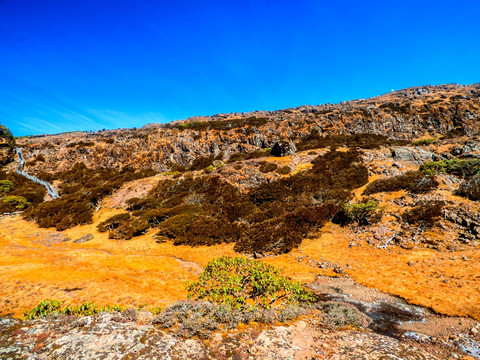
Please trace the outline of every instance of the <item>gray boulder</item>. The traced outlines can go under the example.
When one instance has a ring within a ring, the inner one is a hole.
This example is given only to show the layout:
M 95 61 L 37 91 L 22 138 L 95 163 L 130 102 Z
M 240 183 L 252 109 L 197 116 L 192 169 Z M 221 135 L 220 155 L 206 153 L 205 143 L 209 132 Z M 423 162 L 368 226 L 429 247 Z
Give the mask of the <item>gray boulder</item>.
M 281 157 L 291 155 L 292 155 L 297 151 L 296 147 L 294 143 L 290 141 L 280 141 L 275 143 L 270 152 L 272 156 Z

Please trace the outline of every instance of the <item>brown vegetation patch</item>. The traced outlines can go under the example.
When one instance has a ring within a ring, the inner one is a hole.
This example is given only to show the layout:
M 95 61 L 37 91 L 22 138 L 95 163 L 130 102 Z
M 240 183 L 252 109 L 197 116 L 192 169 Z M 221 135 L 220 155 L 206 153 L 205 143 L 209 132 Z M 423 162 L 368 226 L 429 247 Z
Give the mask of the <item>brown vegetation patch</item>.
M 381 192 L 390 192 L 404 190 L 414 193 L 425 193 L 437 188 L 439 185 L 434 176 L 425 174 L 419 171 L 409 171 L 403 174 L 389 178 L 375 180 L 367 186 L 363 194 L 365 195 L 369 195 Z
M 10 181 L 13 186 L 6 188 L 2 191 L 0 189 L 0 214 L 13 212 L 17 210 L 14 204 L 2 201 L 7 196 L 19 196 L 25 198 L 29 204 L 35 206 L 43 202 L 46 192 L 45 188 L 41 185 L 37 184 L 30 180 L 29 180 L 22 176 L 15 173 L 7 173 L 0 170 L 0 181 L 5 180 Z
M 181 180 L 163 180 L 143 199 L 134 198 L 128 201 L 128 209 L 134 217 L 124 219 L 112 231 L 125 228 L 127 224 L 137 222 L 158 229 L 157 236 L 160 240 L 173 240 L 175 244 L 208 245 L 225 242 L 236 242 L 235 250 L 243 252 L 278 253 L 290 251 L 301 243 L 303 237 L 322 226 L 334 216 L 343 204 L 350 197 L 352 189 L 364 185 L 367 181 L 367 170 L 360 162 L 359 152 L 354 151 L 332 151 L 314 159 L 311 168 L 300 173 L 265 183 L 251 189 L 246 193 L 241 193 L 237 188 L 215 176 L 192 177 L 187 175 Z M 276 164 L 261 161 L 259 171 L 277 168 Z M 125 232 L 129 236 L 135 232 Z
M 35 220 L 40 227 L 54 227 L 58 230 L 63 230 L 81 224 L 92 223 L 92 218 L 93 210 L 103 198 L 111 194 L 126 182 L 154 175 L 157 173 L 149 169 L 136 172 L 130 169 L 125 169 L 121 171 L 109 168 L 105 169 L 104 168 L 93 170 L 87 168 L 83 163 L 77 163 L 72 169 L 51 175 L 49 180 L 61 180 L 60 191 L 61 197 L 48 202 L 41 203 L 31 208 L 24 212 L 24 218 Z
M 404 145 L 409 143 L 408 141 L 400 140 L 393 140 L 381 135 L 371 134 L 336 135 L 323 136 L 317 131 L 313 131 L 312 133 L 304 138 L 296 144 L 297 150 L 299 151 L 330 147 L 331 148 L 347 147 L 353 149 L 357 148 L 362 149 L 377 149 L 382 146 L 397 145 Z

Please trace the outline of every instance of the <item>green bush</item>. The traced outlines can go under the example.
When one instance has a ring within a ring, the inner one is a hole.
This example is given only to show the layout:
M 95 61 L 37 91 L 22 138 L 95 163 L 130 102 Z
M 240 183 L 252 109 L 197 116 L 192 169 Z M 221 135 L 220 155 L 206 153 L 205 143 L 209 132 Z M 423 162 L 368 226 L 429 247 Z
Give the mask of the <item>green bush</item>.
M 2 203 L 14 205 L 15 209 L 22 210 L 29 206 L 30 204 L 25 197 L 21 196 L 11 195 L 7 196 L 6 196 L 2 199 Z
M 382 213 L 377 213 L 378 207 L 378 202 L 372 199 L 365 199 L 359 203 L 347 203 L 343 205 L 342 209 L 335 217 L 333 221 L 344 225 L 352 222 L 356 222 L 360 225 L 366 225 L 371 223 L 375 221 L 379 221 L 381 217 Z
M 374 200 L 367 200 L 369 201 L 358 203 L 348 203 L 343 206 L 343 210 L 348 218 L 354 221 L 359 221 L 367 216 L 371 215 L 377 210 L 378 206 L 378 202 Z
M 98 307 L 94 302 L 85 302 L 78 305 L 75 305 L 62 308 L 62 301 L 50 299 L 43 300 L 31 310 L 24 312 L 23 318 L 30 320 L 45 317 L 54 314 L 62 315 L 85 316 L 89 316 L 103 312 L 123 312 L 125 308 L 119 305 L 109 305 L 102 307 Z
M 36 319 L 41 317 L 45 317 L 51 314 L 57 313 L 61 313 L 61 308 L 62 302 L 58 300 L 45 299 L 47 300 L 43 300 L 30 311 L 25 311 L 23 317 L 25 319 Z
M 212 165 L 210 165 L 206 167 L 205 170 L 206 173 L 212 173 L 215 169 L 216 168 Z
M 439 138 L 437 137 L 432 137 L 434 138 L 430 138 L 418 140 L 413 142 L 412 145 L 417 146 L 426 146 L 432 144 L 433 144 L 439 141 Z
M 213 260 L 207 264 L 197 281 L 188 283 L 186 287 L 189 298 L 192 298 L 211 301 L 239 309 L 245 309 L 252 306 L 268 309 L 273 307 L 290 305 L 314 300 L 314 296 L 299 283 L 282 276 L 280 270 L 272 266 L 258 261 L 240 257 L 222 257 Z
M 95 303 L 91 302 L 83 302 L 82 304 L 76 305 L 66 307 L 61 310 L 61 314 L 77 316 L 91 316 L 103 312 L 123 312 L 126 308 L 119 305 L 108 305 L 104 307 L 98 307 Z
M 0 180 L 0 193 L 3 192 L 10 192 L 14 186 L 13 182 L 9 180 Z
M 425 163 L 420 166 L 420 171 L 426 174 L 431 175 L 435 175 L 439 173 L 444 173 L 451 174 L 464 177 L 471 177 L 475 175 L 480 173 L 480 159 L 451 159 L 453 160 L 430 161 Z

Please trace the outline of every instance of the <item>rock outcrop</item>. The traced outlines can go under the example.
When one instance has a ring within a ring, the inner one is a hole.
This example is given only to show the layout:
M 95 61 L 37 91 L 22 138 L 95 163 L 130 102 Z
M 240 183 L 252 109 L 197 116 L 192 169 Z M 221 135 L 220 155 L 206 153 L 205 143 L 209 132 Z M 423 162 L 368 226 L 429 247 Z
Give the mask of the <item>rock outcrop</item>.
M 297 151 L 296 147 L 294 143 L 290 141 L 282 141 L 280 142 L 276 142 L 273 146 L 270 152 L 273 155 L 277 157 L 281 157 L 285 156 L 292 155 Z
M 15 160 L 14 152 L 15 146 L 15 140 L 12 135 L 9 129 L 1 125 L 0 126 L 0 166 L 5 165 Z
M 480 84 L 464 86 L 452 84 L 411 88 L 368 99 L 348 101 L 339 104 L 311 105 L 275 111 L 258 111 L 247 113 L 219 114 L 207 117 L 197 117 L 168 124 L 150 124 L 139 129 L 122 129 L 94 132 L 86 132 L 25 138 L 18 141 L 24 152 L 27 163 L 27 171 L 42 171 L 51 172 L 70 168 L 77 162 L 83 162 L 90 168 L 107 167 L 120 167 L 149 168 L 163 172 L 173 164 L 187 165 L 197 158 L 215 156 L 221 160 L 228 159 L 233 153 L 246 153 L 270 147 L 281 140 L 297 143 L 311 134 L 329 135 L 342 134 L 376 134 L 398 139 L 413 139 L 428 135 L 432 136 L 453 133 L 471 135 L 480 132 Z

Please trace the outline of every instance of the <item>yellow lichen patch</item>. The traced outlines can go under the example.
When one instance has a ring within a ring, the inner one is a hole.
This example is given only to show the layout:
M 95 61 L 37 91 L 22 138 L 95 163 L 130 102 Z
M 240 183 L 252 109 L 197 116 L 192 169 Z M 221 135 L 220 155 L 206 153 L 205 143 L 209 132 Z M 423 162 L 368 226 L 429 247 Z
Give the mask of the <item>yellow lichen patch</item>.
M 311 163 L 302 163 L 304 164 L 300 164 L 295 167 L 291 174 L 294 175 L 301 172 L 305 171 L 312 168 L 313 166 L 313 164 Z
M 286 156 L 282 157 L 268 157 L 263 160 L 264 161 L 276 164 L 280 166 L 287 166 L 291 164 L 292 160 L 292 156 Z

